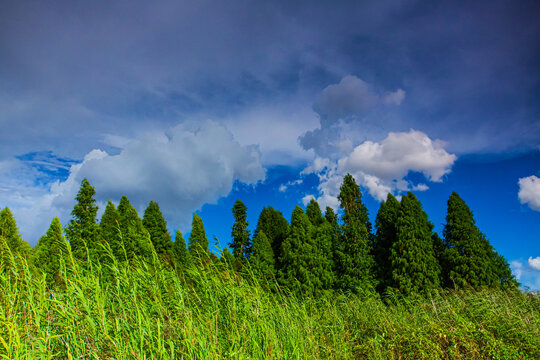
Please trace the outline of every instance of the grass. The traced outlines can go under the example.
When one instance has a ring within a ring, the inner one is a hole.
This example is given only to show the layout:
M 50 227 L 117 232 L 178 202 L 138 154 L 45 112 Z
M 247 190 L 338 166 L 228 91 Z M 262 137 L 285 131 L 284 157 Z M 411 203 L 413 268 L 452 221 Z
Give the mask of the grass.
M 63 288 L 49 289 L 42 276 L 33 274 L 24 263 L 16 273 L 0 272 L 0 357 L 8 359 L 315 359 L 540 359 L 540 300 L 538 296 L 517 291 L 488 290 L 476 291 L 442 291 L 427 298 L 402 298 L 390 296 L 383 300 L 376 294 L 349 294 L 327 293 L 315 298 L 303 298 L 280 290 L 270 291 L 264 290 L 269 284 L 260 285 L 251 277 L 245 280 L 220 265 L 211 265 L 206 268 L 183 271 L 140 264 L 130 267 L 117 264 L 88 271 L 73 265 Z

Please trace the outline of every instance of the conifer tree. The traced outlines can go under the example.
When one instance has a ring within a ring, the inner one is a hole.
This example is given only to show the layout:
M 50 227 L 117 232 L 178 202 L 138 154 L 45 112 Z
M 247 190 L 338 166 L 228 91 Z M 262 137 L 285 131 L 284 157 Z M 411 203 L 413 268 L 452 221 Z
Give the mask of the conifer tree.
M 254 235 L 256 236 L 260 231 L 263 231 L 267 237 L 272 247 L 276 266 L 279 266 L 279 260 L 281 256 L 282 243 L 288 235 L 289 227 L 288 221 L 285 218 L 282 213 L 271 206 L 263 208 L 260 214 Z
M 144 227 L 148 230 L 152 243 L 157 254 L 168 254 L 171 250 L 173 245 L 172 243 L 171 236 L 167 229 L 167 224 L 160 209 L 158 204 L 151 200 L 144 213 L 143 222 Z
M 228 247 L 225 247 L 222 252 L 221 255 L 221 262 L 225 264 L 229 269 L 234 269 L 235 260 L 233 255 L 230 251 Z
M 123 244 L 128 260 L 137 257 L 144 259 L 148 259 L 152 256 L 153 246 L 148 232 L 144 226 L 136 210 L 129 202 L 129 201 L 124 194 L 121 199 L 117 210 L 119 217 L 119 226 Z
M 247 212 L 247 208 L 241 200 L 237 200 L 234 205 L 232 211 L 235 220 L 232 229 L 232 234 L 231 232 L 232 240 L 230 244 L 229 244 L 234 256 L 236 260 L 242 263 L 244 262 L 248 253 L 250 238 L 250 234 L 248 229 Z
M 340 227 L 338 223 L 338 217 L 336 213 L 335 213 L 333 209 L 327 206 L 325 212 L 325 220 L 328 222 L 332 229 L 332 233 L 331 240 L 332 244 L 331 248 L 333 265 L 334 276 L 337 272 L 337 254 L 339 250 L 340 244 L 341 235 L 341 231 Z
M 11 250 L 8 244 L 2 235 L 0 235 L 0 274 L 12 274 L 16 273 L 17 266 L 15 256 Z
M 173 257 L 176 263 L 182 268 L 186 268 L 190 266 L 191 262 L 190 255 L 188 252 L 185 241 L 181 232 L 177 230 L 173 247 Z
M 381 203 L 375 222 L 376 232 L 373 248 L 373 252 L 376 264 L 376 273 L 379 281 L 378 290 L 382 292 L 390 285 L 392 277 L 392 267 L 390 259 L 390 253 L 392 245 L 396 242 L 397 236 L 397 230 L 396 226 L 399 215 L 400 204 L 396 198 L 389 192 L 386 200 Z
M 432 233 L 433 225 L 429 222 L 428 217 L 415 195 L 410 192 L 403 197 L 400 206 L 399 217 L 397 223 L 397 239 L 393 244 L 391 249 L 392 279 L 392 286 L 405 295 L 418 294 L 425 294 L 439 287 L 440 268 L 435 255 L 432 239 Z
M 36 247 L 37 250 L 35 258 L 35 265 L 46 275 L 46 282 L 50 285 L 61 284 L 66 280 L 62 278 L 61 269 L 61 263 L 63 262 L 67 265 L 69 264 L 68 253 L 68 245 L 63 235 L 62 227 L 59 219 L 56 216 L 52 221 L 50 226 L 45 235 L 41 237 Z
M 334 228 L 332 224 L 328 222 L 325 218 L 321 216 L 322 221 L 319 226 L 312 226 L 311 238 L 315 246 L 315 251 L 311 254 L 313 266 L 312 268 L 312 272 L 315 278 L 319 280 L 316 284 L 317 288 L 314 288 L 316 292 L 321 289 L 328 289 L 332 288 L 335 281 L 333 249 L 333 242 Z M 308 253 L 307 256 L 311 256 Z
M 127 255 L 124 251 L 119 215 L 113 202 L 109 200 L 100 221 L 100 233 L 102 240 L 102 244 L 105 245 L 105 241 L 116 259 L 120 261 L 125 260 Z M 105 255 L 102 260 L 107 261 Z
M 324 220 L 318 202 L 313 199 L 311 199 L 306 209 L 306 214 L 312 225 L 316 227 L 322 224 Z
M 336 266 L 338 283 L 338 287 L 344 290 L 356 291 L 360 289 L 373 289 L 376 285 L 373 273 L 374 261 L 370 249 L 370 232 L 371 226 L 369 222 L 367 209 L 361 200 L 361 194 L 359 188 L 351 174 L 347 174 L 341 187 L 339 196 L 340 206 L 343 212 L 342 218 L 341 235 L 338 248 L 336 254 Z
M 270 279 L 274 276 L 275 272 L 275 268 L 274 267 L 275 263 L 273 251 L 271 247 L 270 243 L 267 237 L 263 231 L 259 231 L 253 240 L 252 252 L 250 259 L 250 263 L 256 274 L 262 279 Z
M 194 213 L 192 223 L 192 230 L 190 234 L 189 241 L 189 246 L 188 246 L 190 255 L 200 263 L 205 260 L 209 257 L 209 242 L 206 235 L 203 222 L 200 216 Z
M 69 223 L 65 231 L 75 258 L 86 261 L 88 257 L 95 257 L 97 250 L 97 245 L 99 240 L 98 227 L 96 221 L 96 216 L 98 209 L 94 199 L 95 191 L 86 178 L 83 178 L 79 191 L 76 197 L 77 202 L 72 212 L 73 219 Z
M 18 252 L 23 240 L 22 239 L 17 226 L 13 215 L 9 208 L 6 207 L 0 211 L 0 236 L 2 236 L 7 245 L 14 254 Z
M 485 286 L 499 286 L 502 278 L 507 278 L 503 274 L 510 272 L 508 265 L 500 259 L 484 235 L 477 227 L 471 210 L 455 191 L 449 196 L 446 223 L 443 231 L 445 243 L 448 249 L 448 277 L 447 282 L 452 282 L 459 287 L 470 286 L 474 288 Z M 511 280 L 503 280 L 506 282 Z

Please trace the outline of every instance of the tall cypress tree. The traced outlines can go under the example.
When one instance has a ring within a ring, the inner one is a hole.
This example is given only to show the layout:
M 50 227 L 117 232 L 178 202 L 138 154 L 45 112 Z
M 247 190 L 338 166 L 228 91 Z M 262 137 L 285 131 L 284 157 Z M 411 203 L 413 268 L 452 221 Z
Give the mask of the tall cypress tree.
M 275 272 L 275 263 L 273 251 L 271 247 L 270 242 L 267 237 L 263 231 L 259 231 L 253 240 L 252 252 L 250 258 L 250 263 L 256 274 L 258 276 L 262 279 L 270 279 L 274 276 Z
M 0 236 L 2 236 L 7 245 L 13 253 L 18 252 L 22 244 L 22 239 L 12 213 L 8 207 L 6 207 L 0 211 Z
M 250 234 L 248 229 L 247 212 L 247 208 L 241 200 L 237 200 L 234 204 L 232 211 L 235 220 L 233 225 L 231 234 L 232 240 L 229 247 L 233 250 L 233 254 L 236 260 L 240 262 L 244 262 L 248 253 L 250 238 Z
M 393 244 L 391 249 L 392 279 L 392 286 L 400 291 L 403 295 L 418 294 L 425 294 L 439 287 L 439 283 L 440 269 L 436 259 L 432 239 L 432 233 L 433 225 L 429 222 L 428 217 L 415 195 L 410 192 L 403 197 L 400 206 L 399 217 L 397 223 L 397 239 Z
M 263 208 L 259 216 L 257 226 L 254 235 L 255 237 L 261 231 L 263 231 L 271 244 L 274 255 L 276 266 L 279 266 L 279 260 L 281 256 L 282 244 L 286 237 L 288 236 L 289 226 L 288 222 L 280 211 L 276 210 L 271 206 Z
M 190 234 L 189 241 L 189 246 L 188 246 L 190 255 L 200 263 L 208 258 L 209 258 L 209 242 L 206 235 L 203 222 L 200 216 L 194 213 L 192 223 L 192 230 Z
M 151 200 L 144 213 L 143 222 L 144 227 L 148 230 L 153 245 L 157 254 L 168 254 L 171 250 L 173 245 L 172 243 L 171 236 L 167 229 L 167 224 L 160 209 L 158 204 Z
M 306 214 L 312 225 L 317 227 L 323 223 L 324 219 L 322 215 L 320 207 L 318 203 L 313 199 L 311 199 L 306 209 Z
M 123 247 L 122 234 L 120 227 L 119 215 L 113 202 L 109 200 L 100 221 L 100 233 L 102 240 L 102 244 L 105 245 L 105 241 L 117 260 L 126 260 L 126 254 Z M 103 254 L 102 260 L 107 262 L 105 251 Z
M 79 191 L 76 197 L 76 203 L 72 212 L 73 219 L 69 223 L 65 231 L 71 247 L 74 257 L 81 260 L 85 260 L 89 257 L 95 257 L 97 250 L 97 246 L 99 239 L 98 227 L 96 221 L 96 216 L 98 209 L 94 199 L 95 191 L 86 178 L 83 178 Z
M 455 191 L 449 196 L 446 223 L 443 231 L 445 243 L 448 249 L 448 277 L 447 282 L 451 282 L 460 287 L 470 286 L 474 288 L 485 286 L 498 286 L 501 282 L 501 278 L 506 278 L 504 274 L 509 271 L 508 265 L 500 259 L 484 235 L 477 227 L 474 220 L 472 211 Z
M 66 280 L 62 278 L 61 271 L 61 262 L 63 261 L 68 264 L 68 245 L 63 235 L 62 227 L 59 219 L 56 216 L 52 221 L 50 226 L 45 235 L 41 237 L 36 247 L 35 265 L 45 274 L 48 285 L 61 284 Z
M 128 259 L 131 259 L 137 257 L 144 259 L 148 259 L 152 256 L 153 246 L 148 232 L 144 226 L 136 210 L 129 202 L 129 201 L 124 194 L 121 199 L 117 210 L 119 217 L 119 226 L 123 243 Z
M 185 268 L 190 266 L 191 262 L 190 255 L 188 252 L 185 241 L 181 232 L 177 230 L 173 247 L 173 257 L 175 261 L 181 268 Z
M 356 291 L 360 289 L 373 289 L 376 285 L 373 273 L 374 261 L 370 249 L 370 232 L 371 226 L 369 222 L 367 209 L 361 200 L 361 194 L 359 188 L 351 174 L 347 174 L 340 189 L 340 193 L 338 197 L 343 214 L 342 217 L 341 236 L 336 254 L 336 265 L 338 285 L 341 289 Z
M 390 192 L 387 196 L 387 200 L 382 202 L 378 211 L 375 222 L 376 232 L 373 250 L 377 270 L 376 273 L 379 281 L 378 290 L 382 292 L 390 285 L 392 277 L 392 267 L 390 257 L 392 244 L 396 242 L 397 238 L 397 221 L 399 216 L 400 204 L 396 198 Z

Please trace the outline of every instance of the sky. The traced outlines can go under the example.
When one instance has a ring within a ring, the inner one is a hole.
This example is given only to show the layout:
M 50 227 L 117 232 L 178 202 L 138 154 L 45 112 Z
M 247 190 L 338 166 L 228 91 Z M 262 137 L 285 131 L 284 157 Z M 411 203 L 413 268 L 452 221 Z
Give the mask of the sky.
M 412 190 L 419 198 L 438 232 L 442 233 L 448 196 L 456 190 L 472 209 L 477 224 L 498 252 L 505 256 L 523 287 L 540 291 L 540 29 L 538 1 L 366 1 L 362 2 L 266 1 L 57 1 L 53 2 L 5 0 L 0 6 L 0 206 L 12 209 L 23 237 L 34 246 L 55 215 L 67 224 L 81 180 L 86 177 L 94 187 L 101 214 L 108 198 L 117 203 L 125 193 L 141 215 L 151 199 L 158 202 L 173 235 L 177 229 L 188 235 L 194 211 L 202 216 L 208 236 L 222 249 L 229 243 L 234 201 L 240 199 L 247 205 L 250 230 L 254 230 L 261 208 L 272 205 L 289 219 L 293 208 L 315 198 L 322 207 L 336 207 L 338 190 L 344 175 L 350 172 L 359 184 L 372 221 L 388 191 L 398 196 Z

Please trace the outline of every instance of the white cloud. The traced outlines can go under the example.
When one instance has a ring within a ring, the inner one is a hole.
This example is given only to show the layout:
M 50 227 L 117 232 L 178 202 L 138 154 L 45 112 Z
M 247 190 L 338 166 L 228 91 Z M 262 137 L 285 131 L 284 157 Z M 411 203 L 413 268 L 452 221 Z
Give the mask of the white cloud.
M 520 189 L 518 195 L 521 203 L 523 204 L 527 203 L 532 210 L 540 211 L 540 178 L 533 175 L 525 178 L 520 178 L 518 182 Z
M 128 142 L 118 155 L 112 155 L 100 150 L 94 150 L 88 153 L 82 162 L 71 167 L 69 177 L 64 181 L 57 181 L 46 187 L 42 186 L 38 187 L 33 183 L 10 183 L 11 188 L 19 188 L 19 197 L 11 193 L 7 195 L 0 191 L 0 201 L 12 208 L 24 236 L 32 243 L 43 233 L 53 216 L 60 216 L 63 222 L 67 220 L 81 181 L 85 176 L 96 189 L 96 199 L 103 204 L 109 199 L 118 200 L 124 193 L 139 211 L 143 210 L 150 200 L 157 201 L 171 226 L 188 226 L 192 213 L 207 203 L 213 203 L 230 192 L 236 180 L 249 184 L 255 184 L 265 178 L 265 170 L 260 163 L 260 152 L 257 146 L 241 146 L 224 126 L 211 121 L 207 121 L 200 123 L 187 123 L 181 124 L 158 136 L 154 134 L 133 139 Z M 36 179 L 28 175 L 27 179 Z
M 281 184 L 278 190 L 280 191 L 278 192 L 285 192 L 289 187 L 299 185 L 303 183 L 303 180 L 301 179 L 297 179 L 297 180 L 286 182 L 288 183 L 282 184 Z
M 529 257 L 528 262 L 529 266 L 534 269 L 540 271 L 540 256 L 535 258 Z
M 354 176 L 359 185 L 365 187 L 374 198 L 381 201 L 385 199 L 389 192 L 398 192 L 411 190 L 424 191 L 429 188 L 425 183 L 413 184 L 404 178 L 412 171 L 423 174 L 427 181 L 440 182 L 444 176 L 450 172 L 456 156 L 447 152 L 444 148 L 444 142 L 437 140 L 432 140 L 425 134 L 419 131 L 412 130 L 404 133 L 389 133 L 387 137 L 380 142 L 367 141 L 359 145 L 348 155 L 335 162 L 324 158 L 318 158 L 304 171 L 317 174 L 320 180 L 319 191 L 326 201 L 337 205 L 337 197 L 343 177 L 348 173 Z M 329 202 L 329 198 L 335 199 Z
M 396 106 L 401 104 L 405 98 L 405 91 L 401 89 L 395 90 L 397 91 L 387 93 L 382 99 L 382 103 L 389 105 L 396 105 Z

